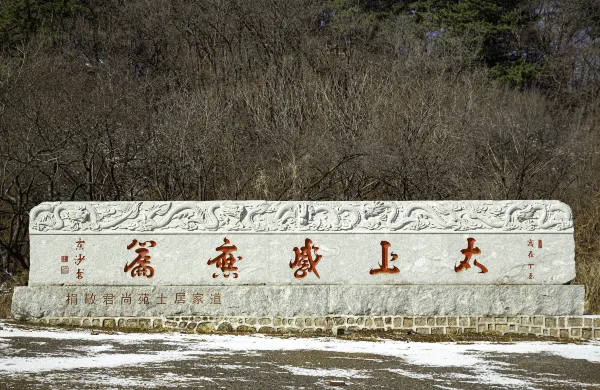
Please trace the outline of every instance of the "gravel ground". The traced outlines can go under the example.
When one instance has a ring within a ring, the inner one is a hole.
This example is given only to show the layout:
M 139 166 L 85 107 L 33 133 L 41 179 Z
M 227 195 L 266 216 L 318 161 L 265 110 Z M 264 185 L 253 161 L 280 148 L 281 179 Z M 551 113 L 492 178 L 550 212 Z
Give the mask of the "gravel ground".
M 153 388 L 302 389 L 343 387 L 361 389 L 385 388 L 432 389 L 526 388 L 531 389 L 600 388 L 600 342 L 562 344 L 548 341 L 487 342 L 483 341 L 434 342 L 382 339 L 369 336 L 361 340 L 350 340 L 337 337 L 304 338 L 255 335 L 207 335 L 124 333 L 29 327 L 21 327 L 4 323 L 0 332 L 0 389 L 94 389 L 98 388 L 135 389 Z

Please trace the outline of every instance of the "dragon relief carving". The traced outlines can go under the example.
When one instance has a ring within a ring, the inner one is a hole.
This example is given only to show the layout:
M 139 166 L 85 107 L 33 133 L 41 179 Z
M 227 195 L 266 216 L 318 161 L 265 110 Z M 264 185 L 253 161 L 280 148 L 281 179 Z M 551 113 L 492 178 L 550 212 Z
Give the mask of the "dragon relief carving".
M 341 231 L 463 231 L 480 230 L 503 231 L 564 231 L 573 228 L 571 209 L 564 203 L 550 201 L 479 201 L 413 202 L 376 201 L 368 202 L 302 202 L 225 201 L 221 202 L 164 202 L 42 203 L 30 212 L 30 229 L 41 232 L 62 231 L 133 231 L 137 232 L 156 231 Z

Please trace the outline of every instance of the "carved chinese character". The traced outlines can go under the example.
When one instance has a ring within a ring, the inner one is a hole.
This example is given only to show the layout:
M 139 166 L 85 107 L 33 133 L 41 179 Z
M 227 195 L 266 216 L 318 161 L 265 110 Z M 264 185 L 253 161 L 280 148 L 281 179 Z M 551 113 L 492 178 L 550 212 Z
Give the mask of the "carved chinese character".
M 78 280 L 79 279 L 83 279 L 83 271 L 82 269 L 78 269 L 77 272 L 76 276 Z
M 149 294 L 147 293 L 140 293 L 138 298 L 138 302 L 141 304 L 149 304 Z
M 157 304 L 166 304 L 165 299 L 167 298 L 162 292 L 158 298 Z
M 68 293 L 67 296 L 67 304 L 70 305 L 76 305 L 77 303 L 77 294 L 75 293 Z
M 471 268 L 470 263 L 471 256 L 481 254 L 481 250 L 477 247 L 473 247 L 476 240 L 473 238 L 468 238 L 467 240 L 468 244 L 466 249 L 462 249 L 461 252 L 464 256 L 464 260 L 461 261 L 459 265 L 454 267 L 455 272 L 460 272 L 464 269 L 468 269 Z M 488 271 L 486 267 L 481 264 L 475 259 L 473 264 L 481 269 L 481 273 L 487 273 Z
M 371 269 L 369 273 L 372 275 L 376 274 L 385 273 L 394 274 L 400 272 L 400 269 L 395 266 L 389 269 L 388 261 L 394 261 L 398 259 L 398 255 L 392 252 L 391 255 L 391 259 L 388 259 L 388 252 L 391 245 L 388 241 L 381 241 L 380 246 L 381 244 L 382 250 L 382 261 L 378 269 Z
M 530 270 L 532 269 L 535 264 L 533 263 L 529 263 L 528 265 Z M 529 277 L 528 277 L 530 280 L 534 278 L 533 275 L 533 274 L 531 271 L 529 274 Z
M 139 242 L 135 238 L 127 247 L 128 251 L 137 245 L 140 247 L 134 251 L 138 254 L 138 255 L 134 261 L 124 267 L 124 272 L 128 272 L 131 270 L 131 277 L 140 276 L 144 276 L 148 278 L 152 278 L 154 274 L 154 269 L 149 265 L 151 257 L 149 255 L 149 251 L 148 247 L 155 247 L 157 243 L 153 241 Z
M 68 256 L 61 256 L 61 262 L 68 262 Z
M 199 304 L 203 303 L 202 298 L 203 300 L 203 294 L 193 294 L 193 304 Z
M 220 293 L 213 293 L 215 294 L 211 294 L 211 304 L 221 304 L 221 297 Z
M 130 293 L 123 293 L 121 299 L 121 305 L 128 304 L 129 306 L 132 302 L 132 298 Z
M 534 255 L 532 251 L 529 251 L 528 256 L 528 258 L 530 258 L 534 257 Z
M 528 242 L 527 246 L 530 247 L 534 247 L 534 243 L 532 239 L 529 239 Z
M 229 245 L 230 241 L 226 238 L 224 238 L 224 244 L 216 248 L 216 251 L 220 251 L 222 253 L 213 259 L 208 260 L 207 264 L 209 265 L 216 264 L 216 267 L 221 269 L 224 277 L 226 278 L 230 277 L 230 271 L 234 278 L 238 278 L 238 272 L 231 272 L 239 269 L 235 267 L 236 259 L 232 252 L 236 251 L 237 247 L 234 245 Z M 241 261 L 243 257 L 238 256 L 236 261 Z M 212 277 L 217 278 L 219 274 L 213 273 Z
M 61 266 L 61 274 L 69 274 L 69 266 Z
M 84 257 L 81 253 L 77 256 L 79 257 L 76 257 L 74 261 L 75 261 L 75 265 L 79 265 L 81 262 L 85 260 L 85 255 Z
M 76 249 L 79 250 L 83 250 L 84 248 L 85 241 L 80 238 L 79 241 L 76 242 Z
M 95 294 L 91 293 L 90 294 L 86 293 L 85 296 L 85 303 L 88 304 L 95 304 L 96 297 Z
M 111 293 L 106 293 L 108 294 L 103 294 L 103 300 L 105 304 L 106 305 L 110 305 L 114 304 L 115 295 Z
M 175 302 L 175 304 L 185 304 L 185 293 L 176 293 Z
M 316 246 L 312 246 L 312 242 L 309 238 L 305 238 L 305 246 L 300 248 L 296 247 L 293 250 L 295 255 L 295 259 L 289 263 L 290 268 L 299 267 L 294 273 L 295 278 L 304 278 L 309 272 L 313 272 L 320 279 L 316 266 L 322 257 L 322 256 L 316 253 L 320 249 Z M 314 257 L 312 256 L 314 251 Z

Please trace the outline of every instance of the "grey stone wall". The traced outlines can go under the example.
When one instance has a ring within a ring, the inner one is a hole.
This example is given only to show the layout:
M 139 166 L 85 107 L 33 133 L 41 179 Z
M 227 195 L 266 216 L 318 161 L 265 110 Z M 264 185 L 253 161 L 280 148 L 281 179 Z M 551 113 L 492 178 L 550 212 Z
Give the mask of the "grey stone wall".
M 229 316 L 266 317 L 333 316 L 394 316 L 404 313 L 420 316 L 440 316 L 577 315 L 583 314 L 584 286 L 570 285 L 406 285 L 399 286 L 337 285 L 313 286 L 32 286 L 15 288 L 12 306 L 13 317 L 19 319 L 50 317 L 140 317 L 205 316 L 218 317 Z
M 177 316 L 132 318 L 134 317 L 49 317 L 29 320 L 31 322 L 52 325 L 62 325 L 90 327 L 119 328 L 146 330 L 165 330 L 203 333 L 222 332 L 298 333 L 336 333 L 340 330 L 349 331 L 410 331 L 425 335 L 480 333 L 519 334 L 575 339 L 591 339 L 600 340 L 600 316 L 497 316 L 493 317 L 471 316 L 407 316 L 328 316 L 282 317 L 224 316 Z

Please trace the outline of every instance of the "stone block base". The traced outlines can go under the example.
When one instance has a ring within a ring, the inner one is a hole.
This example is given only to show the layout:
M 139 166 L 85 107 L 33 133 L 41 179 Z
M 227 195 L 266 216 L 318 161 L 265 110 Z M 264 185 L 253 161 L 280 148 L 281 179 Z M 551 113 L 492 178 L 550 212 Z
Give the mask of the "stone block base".
M 35 286 L 15 288 L 12 304 L 12 314 L 15 319 L 84 317 L 133 318 L 178 316 L 241 317 L 286 317 L 362 316 L 375 318 L 408 314 L 416 316 L 528 316 L 545 315 L 554 316 L 583 314 L 584 286 L 574 285 L 366 285 L 253 286 L 241 285 L 237 286 Z
M 336 333 L 340 330 L 349 331 L 391 331 L 414 332 L 424 335 L 479 333 L 520 334 L 575 339 L 600 340 L 600 316 L 503 316 L 493 317 L 471 316 L 321 316 L 299 317 L 257 317 L 235 316 L 218 317 L 204 316 L 181 316 L 130 318 L 124 317 L 118 318 L 96 317 L 87 318 L 73 317 L 30 319 L 30 322 L 51 325 L 59 325 L 147 330 L 151 329 L 203 333 L 221 332 L 300 333 Z

